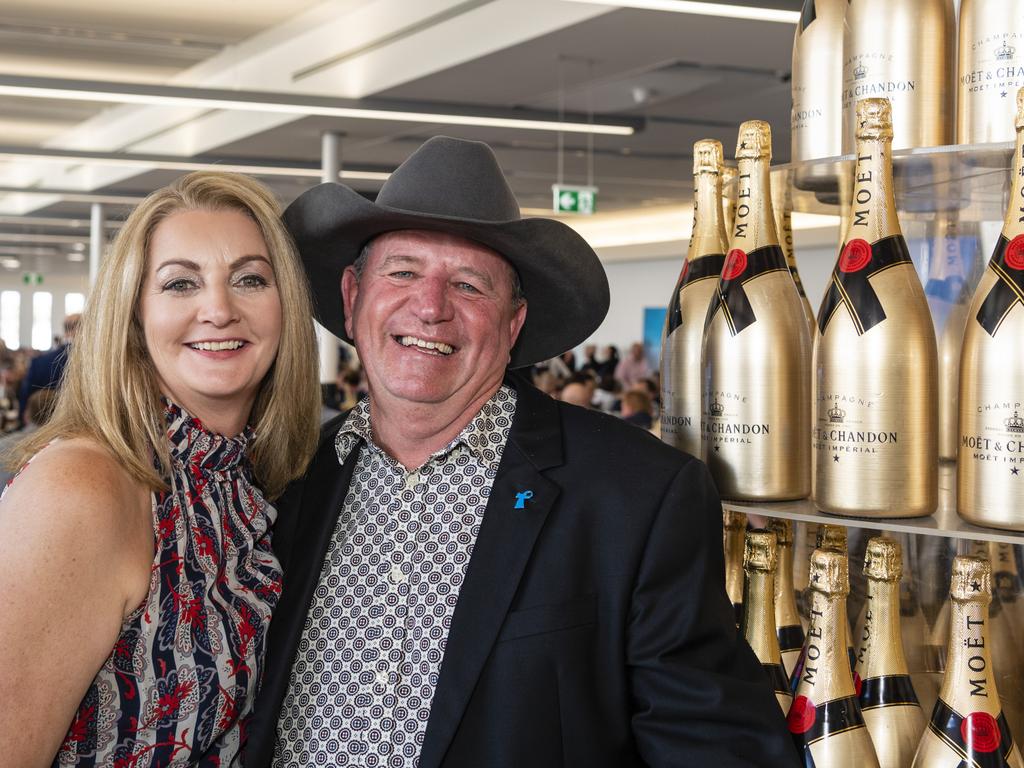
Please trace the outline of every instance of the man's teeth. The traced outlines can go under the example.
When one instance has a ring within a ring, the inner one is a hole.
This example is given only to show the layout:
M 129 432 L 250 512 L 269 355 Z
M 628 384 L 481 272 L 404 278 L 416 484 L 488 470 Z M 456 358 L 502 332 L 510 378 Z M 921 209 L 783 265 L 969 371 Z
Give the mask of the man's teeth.
M 450 355 L 454 350 L 452 346 L 439 342 L 432 342 L 410 336 L 404 336 L 399 338 L 399 342 L 404 346 L 415 346 L 423 349 L 436 351 L 444 355 Z
M 193 343 L 189 345 L 194 349 L 206 351 L 217 351 L 234 350 L 240 348 L 244 343 L 239 340 L 230 340 L 228 341 L 204 342 Z

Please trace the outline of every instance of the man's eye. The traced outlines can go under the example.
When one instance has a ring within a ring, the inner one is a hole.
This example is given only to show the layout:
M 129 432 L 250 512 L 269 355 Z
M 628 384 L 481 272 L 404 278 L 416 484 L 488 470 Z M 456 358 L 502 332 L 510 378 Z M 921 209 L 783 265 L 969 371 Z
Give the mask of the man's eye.
M 412 271 L 406 270 L 393 271 L 395 272 L 390 273 L 390 276 L 400 278 L 408 278 L 413 276 L 414 274 Z
M 461 290 L 472 293 L 479 293 L 479 290 L 473 285 L 467 282 L 457 282 L 457 287 Z

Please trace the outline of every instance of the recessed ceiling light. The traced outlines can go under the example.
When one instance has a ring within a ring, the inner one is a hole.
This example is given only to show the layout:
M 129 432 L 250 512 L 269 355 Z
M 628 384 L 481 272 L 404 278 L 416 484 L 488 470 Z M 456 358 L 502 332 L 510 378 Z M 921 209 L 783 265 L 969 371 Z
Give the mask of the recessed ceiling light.
M 795 24 L 799 21 L 800 13 L 796 11 L 733 5 L 722 3 L 700 2 L 693 0 L 564 0 L 571 2 L 629 8 L 678 12 L 690 14 Z

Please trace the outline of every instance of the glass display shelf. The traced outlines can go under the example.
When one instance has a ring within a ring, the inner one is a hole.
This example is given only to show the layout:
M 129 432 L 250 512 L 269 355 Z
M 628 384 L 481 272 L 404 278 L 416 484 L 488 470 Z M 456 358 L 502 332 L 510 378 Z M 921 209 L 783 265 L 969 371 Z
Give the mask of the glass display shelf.
M 847 527 L 946 537 L 954 539 L 989 541 L 1019 545 L 1024 544 L 1024 533 L 982 527 L 968 523 L 957 515 L 955 486 L 956 468 L 952 462 L 942 462 L 939 471 L 939 496 L 938 509 L 933 515 L 917 518 L 857 518 L 830 514 L 819 511 L 810 499 L 787 502 L 740 502 L 723 500 L 723 509 L 767 517 L 784 518 L 799 522 L 838 525 Z
M 893 154 L 895 193 L 901 220 L 932 219 L 941 214 L 954 215 L 961 221 L 998 221 L 1004 218 L 1009 190 L 1009 172 L 1014 146 L 1012 142 L 971 145 L 954 145 L 896 150 Z M 772 172 L 787 174 L 793 187 L 793 211 L 835 215 L 840 213 L 852 187 L 856 159 L 854 153 L 840 156 L 773 166 Z

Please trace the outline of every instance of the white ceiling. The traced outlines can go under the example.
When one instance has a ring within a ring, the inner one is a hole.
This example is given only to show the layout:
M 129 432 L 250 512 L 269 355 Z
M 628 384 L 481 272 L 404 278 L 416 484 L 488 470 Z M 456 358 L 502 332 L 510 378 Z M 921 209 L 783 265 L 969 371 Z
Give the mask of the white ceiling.
M 175 3 L 141 3 L 136 0 L 0 0 L 0 74 L 37 75 L 322 95 L 441 111 L 454 105 L 464 109 L 566 111 L 642 119 L 644 128 L 629 138 L 564 134 L 562 164 L 565 182 L 598 184 L 602 211 L 680 204 L 689 198 L 692 142 L 708 137 L 722 140 L 731 156 L 738 122 L 756 117 L 773 123 L 777 161 L 788 160 L 790 95 L 788 79 L 793 26 L 544 0 L 180 0 Z M 524 208 L 549 206 L 551 184 L 557 180 L 559 136 L 547 132 L 200 110 L 189 108 L 122 106 L 0 97 L 0 145 L 175 155 L 274 159 L 318 163 L 322 131 L 340 131 L 344 166 L 391 170 L 428 136 L 443 133 L 491 142 Z M 144 194 L 176 177 L 174 172 L 24 161 L 0 163 L 0 184 Z M 88 207 L 53 197 L 0 194 L 0 215 L 84 216 Z M 314 183 L 315 179 L 266 178 L 284 203 Z M 69 232 L 68 228 L 2 224 L 0 232 Z M 799 0 L 742 1 L 746 4 L 799 9 Z M 372 197 L 380 183 L 354 182 L 357 189 Z M 55 258 L 52 269 L 76 271 L 83 267 Z

